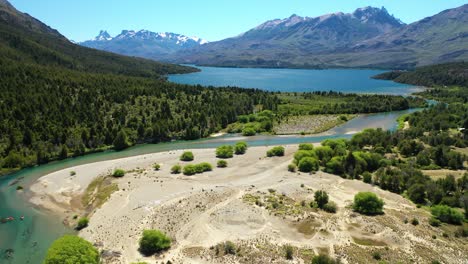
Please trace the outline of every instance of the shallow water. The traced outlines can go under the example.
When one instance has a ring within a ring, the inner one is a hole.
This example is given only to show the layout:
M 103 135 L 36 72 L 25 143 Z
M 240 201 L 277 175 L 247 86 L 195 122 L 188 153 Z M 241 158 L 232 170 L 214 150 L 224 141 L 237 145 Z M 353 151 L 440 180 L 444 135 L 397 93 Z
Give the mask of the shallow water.
M 208 67 L 198 67 L 202 72 L 186 74 L 169 75 L 169 80 L 177 83 L 210 86 L 235 86 L 245 88 L 257 88 L 272 91 L 292 92 L 333 91 L 348 93 L 373 93 L 390 94 L 407 95 L 422 89 L 409 85 L 397 83 L 390 81 L 372 79 L 371 77 L 385 71 L 380 70 L 358 69 L 330 69 L 324 70 L 302 69 L 279 69 L 251 68 L 230 68 Z
M 340 126 L 321 134 L 304 136 L 282 136 L 260 135 L 246 138 L 239 135 L 225 135 L 220 137 L 188 141 L 179 141 L 167 143 L 140 145 L 120 152 L 110 151 L 92 154 L 77 158 L 69 159 L 22 170 L 9 176 L 0 179 L 0 217 L 12 216 L 17 219 L 12 222 L 0 225 L 0 251 L 2 255 L 0 263 L 39 263 L 52 241 L 65 233 L 70 233 L 74 231 L 68 229 L 61 223 L 62 219 L 43 210 L 36 209 L 27 201 L 28 193 L 27 187 L 40 177 L 51 172 L 78 165 L 106 160 L 133 156 L 175 149 L 198 148 L 212 148 L 235 141 L 244 140 L 251 146 L 278 145 L 295 144 L 305 142 L 320 142 L 329 138 L 349 138 L 356 132 L 366 128 L 380 128 L 393 130 L 397 128 L 396 118 L 402 114 L 416 111 L 417 109 L 404 111 L 365 115 L 360 116 Z M 14 250 L 13 258 L 5 259 L 5 252 L 8 248 Z M 17 185 L 25 186 L 25 192 L 16 191 Z M 20 180 L 16 185 L 9 186 L 13 181 Z M 24 221 L 18 220 L 21 215 L 26 216 Z

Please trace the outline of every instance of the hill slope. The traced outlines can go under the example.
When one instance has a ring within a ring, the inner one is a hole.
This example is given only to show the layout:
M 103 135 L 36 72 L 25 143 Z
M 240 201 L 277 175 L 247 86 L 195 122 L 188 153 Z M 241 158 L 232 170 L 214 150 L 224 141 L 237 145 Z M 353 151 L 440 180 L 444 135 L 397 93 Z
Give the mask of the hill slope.
M 358 9 L 351 14 L 336 13 L 314 18 L 292 16 L 286 19 L 269 21 L 237 37 L 210 43 L 194 49 L 180 52 L 170 59 L 178 62 L 220 66 L 275 67 L 300 67 L 305 68 L 338 67 L 407 68 L 441 62 L 468 59 L 466 43 L 468 28 L 468 4 L 457 8 L 448 10 L 409 25 L 405 25 L 389 14 L 384 8 L 380 9 L 370 7 Z
M 88 72 L 110 73 L 123 74 L 135 76 L 155 77 L 166 74 L 175 73 L 193 72 L 195 69 L 181 66 L 162 63 L 141 59 L 131 58 L 87 48 L 72 43 L 58 32 L 32 17 L 18 11 L 5 0 L 0 2 L 0 58 L 3 60 L 12 60 L 43 65 L 64 67 L 70 69 Z

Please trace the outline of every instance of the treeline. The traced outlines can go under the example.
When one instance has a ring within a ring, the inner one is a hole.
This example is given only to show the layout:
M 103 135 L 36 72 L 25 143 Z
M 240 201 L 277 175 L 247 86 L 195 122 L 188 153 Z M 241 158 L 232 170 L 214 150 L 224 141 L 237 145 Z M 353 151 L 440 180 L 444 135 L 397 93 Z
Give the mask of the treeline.
M 431 87 L 440 86 L 461 86 L 468 87 L 468 62 L 456 62 L 452 63 L 448 63 L 421 67 L 417 68 L 413 71 L 396 71 L 384 73 L 374 76 L 375 79 L 380 79 L 391 80 L 402 83 L 425 86 Z
M 422 169 L 437 169 L 444 168 L 454 170 L 466 169 L 464 164 L 468 159 L 468 157 L 454 150 L 455 146 L 464 147 L 468 146 L 468 131 L 461 129 L 463 125 L 468 123 L 468 109 L 466 105 L 449 105 L 441 104 L 411 115 L 408 120 L 411 128 L 393 132 L 380 129 L 368 129 L 354 136 L 349 140 L 327 140 L 322 142 L 322 146 L 307 150 L 299 150 L 294 157 L 299 168 L 307 162 L 321 168 L 327 172 L 353 179 L 361 179 L 365 182 L 377 185 L 383 189 L 400 194 L 404 194 L 417 204 L 444 205 L 464 208 L 467 215 L 468 207 L 468 172 L 458 179 L 450 175 L 442 179 L 434 180 L 423 174 Z
M 113 145 L 120 149 L 139 142 L 157 142 L 175 139 L 195 139 L 206 136 L 223 128 L 237 120 L 237 116 L 251 113 L 255 107 L 264 109 L 275 110 L 279 99 L 270 93 L 252 89 L 231 88 L 205 88 L 198 86 L 180 85 L 154 79 L 121 76 L 108 74 L 92 74 L 58 68 L 7 62 L 0 59 L 0 103 L 0 165 L 4 168 L 13 168 L 44 163 L 51 160 L 81 155 L 87 152 L 105 149 Z
M 286 93 L 278 95 L 281 100 L 278 111 L 280 116 L 297 115 L 332 114 L 346 114 L 369 113 L 385 112 L 403 110 L 414 108 L 424 107 L 428 105 L 424 99 L 417 97 L 407 97 L 390 95 L 370 94 L 351 94 L 331 91 L 327 92 L 322 92 L 321 91 L 306 93 Z

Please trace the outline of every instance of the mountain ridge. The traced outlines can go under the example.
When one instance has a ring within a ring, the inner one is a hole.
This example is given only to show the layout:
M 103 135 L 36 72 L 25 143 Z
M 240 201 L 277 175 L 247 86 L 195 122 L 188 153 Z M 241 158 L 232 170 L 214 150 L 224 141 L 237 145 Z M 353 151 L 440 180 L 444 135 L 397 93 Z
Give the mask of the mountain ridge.
M 208 41 L 198 37 L 190 37 L 185 35 L 169 32 L 154 32 L 142 29 L 138 31 L 132 30 L 122 30 L 121 33 L 113 37 L 105 30 L 101 30 L 99 34 L 94 39 L 81 42 L 79 44 L 86 47 L 118 53 L 123 55 L 134 56 L 156 60 L 163 58 L 180 50 L 188 49 L 208 43 Z

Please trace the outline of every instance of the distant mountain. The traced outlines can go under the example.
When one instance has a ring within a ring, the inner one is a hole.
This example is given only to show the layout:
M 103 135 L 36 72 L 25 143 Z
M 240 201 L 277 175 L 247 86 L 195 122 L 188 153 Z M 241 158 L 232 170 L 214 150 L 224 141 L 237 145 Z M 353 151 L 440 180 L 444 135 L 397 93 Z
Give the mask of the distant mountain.
M 131 58 L 107 52 L 100 51 L 80 46 L 72 43 L 57 31 L 53 29 L 36 19 L 27 14 L 17 11 L 7 0 L 0 0 L 0 60 L 4 62 L 11 61 L 17 63 L 38 64 L 44 66 L 53 66 L 75 70 L 96 73 L 105 73 L 122 74 L 135 76 L 156 77 L 171 73 L 182 73 L 195 71 L 195 69 L 181 66 L 155 62 L 150 60 Z
M 246 67 L 292 67 L 309 68 L 334 67 L 410 68 L 431 63 L 468 59 L 467 48 L 467 41 L 468 31 L 467 14 L 468 4 L 458 8 L 445 11 L 432 17 L 407 25 L 388 13 L 385 8 L 376 8 L 370 7 L 360 8 L 350 14 L 340 13 L 335 13 L 313 18 L 294 15 L 288 18 L 268 21 L 236 37 L 210 43 L 193 49 L 180 51 L 169 59 L 174 62 L 204 65 Z
M 167 33 L 157 33 L 145 30 L 136 31 L 130 30 L 124 30 L 118 35 L 112 38 L 107 31 L 100 31 L 99 35 L 92 40 L 79 43 L 81 45 L 88 47 L 107 51 L 125 55 L 134 56 L 158 60 L 168 55 L 184 49 L 194 48 L 204 44 L 209 43 L 205 40 L 197 37 L 190 37 L 178 34 L 166 32 Z

